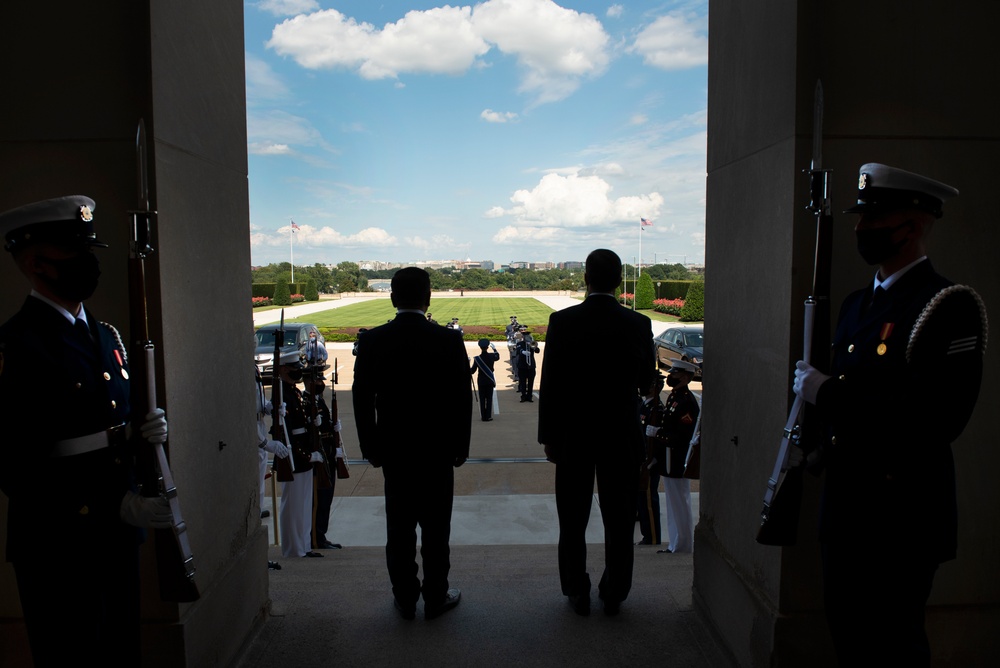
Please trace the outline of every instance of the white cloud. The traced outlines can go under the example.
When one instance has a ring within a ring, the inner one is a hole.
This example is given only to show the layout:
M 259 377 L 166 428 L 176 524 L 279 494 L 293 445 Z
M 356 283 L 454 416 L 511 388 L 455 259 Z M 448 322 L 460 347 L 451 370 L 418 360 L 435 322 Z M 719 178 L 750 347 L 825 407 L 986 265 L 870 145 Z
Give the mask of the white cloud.
M 694 18 L 690 19 L 678 14 L 670 14 L 657 19 L 639 33 L 629 51 L 639 53 L 647 64 L 664 70 L 676 70 L 705 65 L 708 59 L 708 45 L 707 28 L 704 24 L 704 19 Z
M 371 227 L 363 229 L 354 234 L 344 234 L 328 226 L 319 228 L 303 223 L 295 233 L 294 247 L 327 248 L 390 247 L 399 246 L 398 239 L 381 228 Z M 251 233 L 251 247 L 275 246 L 288 246 L 292 229 L 289 224 L 279 228 L 273 233 Z
M 505 214 L 503 207 L 499 206 L 493 206 L 483 214 L 485 218 L 498 218 L 504 216 Z
M 309 120 L 278 110 L 265 112 L 249 112 L 247 118 L 248 143 L 250 147 L 284 147 L 284 154 L 291 153 L 293 147 L 317 147 L 336 154 L 336 149 L 327 142 Z M 258 149 L 257 153 L 275 154 L 275 152 L 263 152 Z
M 595 16 L 560 7 L 551 0 L 488 0 L 473 8 L 444 6 L 421 11 L 409 11 L 403 18 L 380 29 L 370 23 L 359 22 L 332 8 L 296 16 L 276 25 L 266 46 L 310 69 L 348 69 L 369 80 L 396 78 L 407 73 L 458 74 L 485 64 L 480 60 L 495 45 L 499 51 L 516 59 L 523 73 L 519 90 L 533 96 L 535 103 L 551 102 L 565 98 L 577 89 L 583 77 L 602 75 L 610 60 L 608 36 Z
M 621 16 L 623 12 L 624 8 L 622 4 L 614 4 L 609 6 L 606 12 L 606 15 L 611 18 L 617 18 Z
M 627 221 L 637 221 L 641 217 L 657 217 L 664 202 L 663 197 L 657 192 L 647 194 L 614 198 L 610 196 L 612 185 L 597 175 L 581 176 L 577 175 L 563 176 L 556 173 L 549 173 L 542 177 L 538 184 L 531 190 L 518 190 L 511 197 L 512 207 L 504 211 L 504 215 L 512 216 L 519 227 L 570 228 L 608 226 Z M 493 207 L 485 214 L 489 217 L 497 217 L 496 212 L 499 207 Z
M 259 9 L 277 16 L 288 16 L 301 14 L 319 9 L 319 3 L 315 0 L 262 0 L 255 4 Z
M 248 144 L 248 153 L 258 155 L 290 155 L 294 153 L 287 144 L 277 144 L 265 142 L 254 142 Z
M 490 109 L 484 109 L 481 113 L 480 117 L 487 122 L 496 123 L 505 123 L 509 121 L 513 121 L 518 118 L 518 114 L 513 112 L 497 112 Z
M 490 0 L 476 7 L 472 20 L 478 34 L 498 47 L 501 52 L 515 56 L 524 73 L 519 90 L 533 95 L 537 103 L 557 101 L 566 97 L 576 90 L 582 77 L 602 75 L 609 62 L 609 38 L 599 21 L 592 15 L 560 7 L 550 0 Z
M 265 61 L 251 54 L 245 53 L 246 79 L 246 92 L 248 103 L 252 104 L 254 99 L 279 99 L 287 95 L 288 91 L 287 87 L 284 83 L 273 71 Z
M 468 249 L 472 244 L 458 242 L 449 235 L 443 234 L 433 235 L 430 241 L 419 236 L 404 238 L 405 245 L 424 250 L 430 250 L 434 249 L 438 250 L 447 249 Z
M 648 116 L 642 113 L 633 115 L 629 120 L 630 125 L 642 125 L 648 122 Z
M 458 74 L 468 69 L 477 57 L 486 53 L 490 47 L 472 31 L 470 7 L 454 7 L 446 6 L 425 11 L 411 11 L 396 23 L 386 24 L 381 31 L 371 24 L 357 21 L 331 9 L 294 17 L 276 26 L 267 45 L 278 53 L 294 58 L 300 65 L 309 69 L 339 68 L 354 69 L 365 79 L 395 78 L 402 73 L 437 73 Z

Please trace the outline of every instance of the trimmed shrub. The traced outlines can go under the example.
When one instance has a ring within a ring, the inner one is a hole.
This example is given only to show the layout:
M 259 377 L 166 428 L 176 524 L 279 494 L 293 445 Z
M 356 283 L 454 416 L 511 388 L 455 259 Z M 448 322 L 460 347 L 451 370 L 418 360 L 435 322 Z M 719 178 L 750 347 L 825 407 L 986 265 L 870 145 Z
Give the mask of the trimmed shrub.
M 291 294 L 287 280 L 279 278 L 275 285 L 273 304 L 281 306 L 287 306 L 292 304 Z
M 319 301 L 319 294 L 317 288 L 315 279 L 310 278 L 305 281 L 303 292 L 306 301 Z
M 638 281 L 636 289 L 635 298 L 636 309 L 649 309 L 653 308 L 653 302 L 655 298 L 655 291 L 652 280 L 648 274 L 641 274 Z
M 684 306 L 681 310 L 680 315 L 680 320 L 687 322 L 704 320 L 704 282 L 700 281 L 696 281 L 691 283 L 685 299 Z

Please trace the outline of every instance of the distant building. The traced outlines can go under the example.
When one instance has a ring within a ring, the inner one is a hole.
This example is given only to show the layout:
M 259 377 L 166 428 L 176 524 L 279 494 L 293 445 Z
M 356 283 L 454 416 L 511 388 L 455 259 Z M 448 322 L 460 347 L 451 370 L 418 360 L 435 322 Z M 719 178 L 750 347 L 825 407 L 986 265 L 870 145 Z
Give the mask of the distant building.
M 561 269 L 573 271 L 584 270 L 584 262 L 578 261 L 569 261 L 565 262 L 558 263 L 558 268 Z
M 494 262 L 489 260 L 482 260 L 478 263 L 482 269 L 489 272 L 494 272 Z
M 391 279 L 373 279 L 368 281 L 368 287 L 372 290 L 378 292 L 389 292 L 391 288 Z

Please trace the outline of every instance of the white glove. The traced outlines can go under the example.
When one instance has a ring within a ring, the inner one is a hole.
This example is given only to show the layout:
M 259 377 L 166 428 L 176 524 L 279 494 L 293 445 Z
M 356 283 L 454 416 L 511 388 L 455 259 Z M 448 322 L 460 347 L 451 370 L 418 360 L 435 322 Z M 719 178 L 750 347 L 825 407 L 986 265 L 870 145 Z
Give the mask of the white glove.
M 495 344 L 491 343 L 490 342 L 489 347 L 495 352 L 496 352 L 496 348 Z
M 796 369 L 794 373 L 793 392 L 807 402 L 812 404 L 816 403 L 817 398 L 820 387 L 830 376 L 822 373 L 807 363 L 801 360 L 796 363 Z
M 340 422 L 339 418 L 333 427 L 333 432 L 340 432 L 342 428 L 341 424 L 341 420 Z
M 288 447 L 279 441 L 273 440 L 267 440 L 264 445 L 264 449 L 269 452 L 280 458 L 286 458 L 289 453 Z
M 162 496 L 152 497 L 144 497 L 128 490 L 123 498 L 120 507 L 120 518 L 126 523 L 133 526 L 144 528 L 172 528 L 172 515 L 168 500 Z
M 321 426 L 322 422 L 322 416 L 318 414 L 317 414 L 313 421 L 314 425 L 318 427 L 319 426 Z
M 345 457 L 344 452 L 342 447 L 338 447 L 337 449 L 336 447 L 336 459 L 345 459 Z
M 283 418 L 286 416 L 287 412 L 287 407 L 285 402 L 282 402 L 279 407 L 278 412 L 279 412 L 279 416 Z
M 267 415 L 271 415 L 273 411 L 273 405 L 271 400 L 266 400 L 263 407 L 263 412 Z
M 145 420 L 140 429 L 142 437 L 151 443 L 165 443 L 167 440 L 167 422 L 165 418 L 165 412 L 160 408 L 156 408 L 145 416 Z
M 315 451 L 311 453 L 309 461 L 312 463 L 321 463 L 324 461 L 323 458 L 322 453 L 318 451 Z
M 652 425 L 646 425 L 645 430 L 645 435 L 648 437 L 655 437 L 660 428 L 656 426 Z

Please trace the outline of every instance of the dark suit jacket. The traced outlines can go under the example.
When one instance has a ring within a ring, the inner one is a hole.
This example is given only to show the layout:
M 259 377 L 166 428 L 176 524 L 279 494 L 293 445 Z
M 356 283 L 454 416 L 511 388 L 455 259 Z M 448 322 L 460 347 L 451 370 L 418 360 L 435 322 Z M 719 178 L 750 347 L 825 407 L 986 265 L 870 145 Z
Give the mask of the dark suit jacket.
M 353 400 L 360 448 L 364 457 L 387 465 L 400 464 L 452 463 L 457 458 L 468 457 L 471 433 L 472 396 L 467 354 L 459 332 L 429 323 L 420 313 L 400 313 L 391 322 L 370 330 L 360 339 L 354 373 Z M 397 355 L 397 351 L 406 348 L 424 351 L 427 355 L 414 357 Z
M 639 421 L 638 410 L 641 394 L 647 390 L 655 372 L 651 327 L 647 317 L 625 308 L 610 295 L 591 295 L 581 304 L 550 314 L 540 379 L 538 441 L 555 448 L 558 456 L 580 449 L 601 445 L 609 453 L 633 457 L 637 463 L 644 459 L 644 437 Z M 595 342 L 593 332 L 599 325 L 603 338 Z
M 910 269 L 869 309 L 871 284 L 847 297 L 842 307 L 833 344 L 832 377 L 821 386 L 816 403 L 830 431 L 826 453 L 826 475 L 821 522 L 822 540 L 849 540 L 859 545 L 879 541 L 941 561 L 955 557 L 957 526 L 955 475 L 950 443 L 963 431 L 978 398 L 985 341 L 984 316 L 977 296 L 968 291 L 955 291 L 942 300 L 915 330 L 915 324 L 929 302 L 952 282 L 936 273 L 928 260 Z
M 18 313 L 0 328 L 0 418 L 5 428 L 0 469 L 0 486 L 9 498 L 7 556 L 10 561 L 31 559 L 33 553 L 52 550 L 51 536 L 57 536 L 75 549 L 102 551 L 111 537 L 137 533 L 118 519 L 121 500 L 132 483 L 132 466 L 130 454 L 109 448 L 70 457 L 48 458 L 57 441 L 96 433 L 123 423 L 129 418 L 129 381 L 123 353 L 109 326 L 101 325 L 93 314 L 86 312 L 95 344 L 80 339 L 67 319 L 43 301 L 29 296 Z

